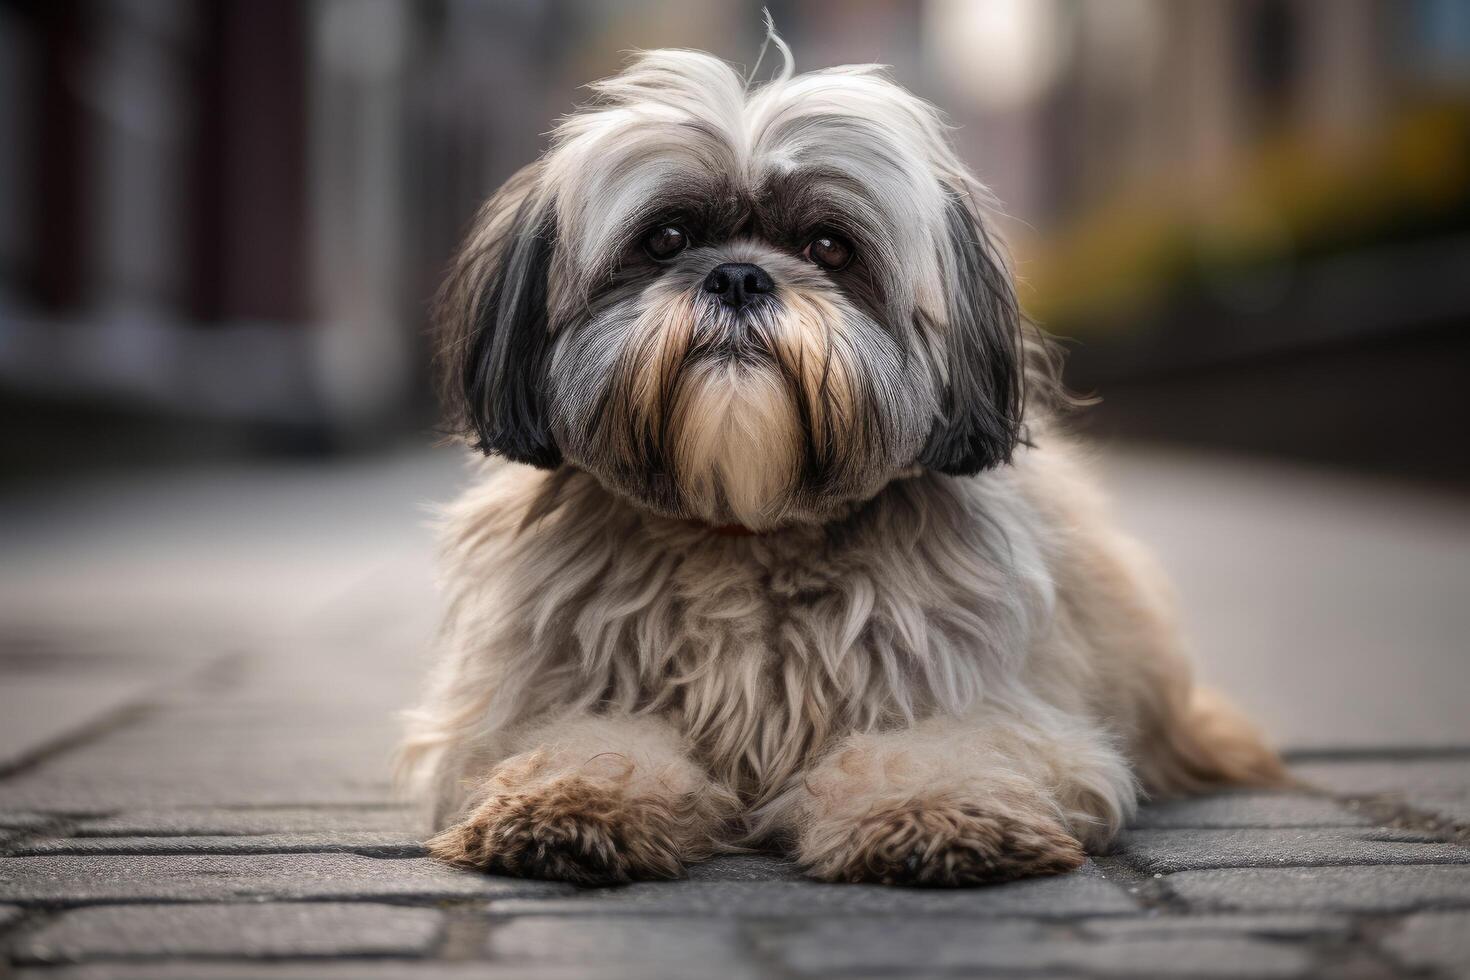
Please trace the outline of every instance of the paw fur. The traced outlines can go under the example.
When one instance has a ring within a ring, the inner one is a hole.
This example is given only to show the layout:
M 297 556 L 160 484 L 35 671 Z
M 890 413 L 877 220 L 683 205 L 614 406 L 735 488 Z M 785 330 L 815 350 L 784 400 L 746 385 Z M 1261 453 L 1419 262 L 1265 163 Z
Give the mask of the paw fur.
M 1000 882 L 1036 875 L 1058 874 L 1076 869 L 1086 858 L 1081 844 L 1052 817 L 1038 813 L 1008 812 L 973 804 L 944 802 L 931 804 L 909 803 L 878 809 L 851 827 L 809 835 L 801 854 L 809 873 L 822 880 L 950 887 Z
M 616 782 L 569 776 L 523 790 L 497 793 L 486 799 L 463 821 L 428 841 L 429 854 L 443 862 L 500 874 L 592 884 L 603 884 L 682 876 L 685 862 L 707 857 L 713 847 L 709 828 L 717 822 L 715 802 L 691 794 L 669 799 L 631 796 Z

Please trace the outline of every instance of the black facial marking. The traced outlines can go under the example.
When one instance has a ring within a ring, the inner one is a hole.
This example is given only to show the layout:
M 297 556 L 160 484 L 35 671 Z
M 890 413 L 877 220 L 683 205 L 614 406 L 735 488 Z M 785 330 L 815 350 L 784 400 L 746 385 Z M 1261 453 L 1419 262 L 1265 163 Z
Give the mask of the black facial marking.
M 468 419 L 477 438 L 476 445 L 479 450 L 543 468 L 553 468 L 561 463 L 561 453 L 551 436 L 545 394 L 545 374 L 549 341 L 547 303 L 547 276 L 552 254 L 555 219 L 549 208 L 538 215 L 528 200 L 522 203 L 493 268 L 481 272 L 488 284 L 480 294 L 471 329 L 470 343 L 460 369 L 460 384 Z
M 976 217 L 959 197 L 953 198 L 948 209 L 950 244 L 956 258 L 956 279 L 950 285 L 948 356 L 948 384 L 943 394 L 942 418 L 938 419 L 918 462 L 942 473 L 966 476 L 1009 461 L 1020 434 L 1022 407 L 1021 321 L 1010 277 L 982 221 Z
M 839 237 L 851 250 L 847 261 L 838 269 L 823 269 L 829 279 L 880 322 L 898 326 L 904 321 L 900 311 L 888 307 L 888 291 L 884 286 L 885 250 L 873 235 L 883 222 L 878 210 L 862 183 L 851 175 L 818 167 L 805 167 L 769 177 L 756 195 L 759 236 L 769 243 L 803 257 L 814 239 L 824 234 Z

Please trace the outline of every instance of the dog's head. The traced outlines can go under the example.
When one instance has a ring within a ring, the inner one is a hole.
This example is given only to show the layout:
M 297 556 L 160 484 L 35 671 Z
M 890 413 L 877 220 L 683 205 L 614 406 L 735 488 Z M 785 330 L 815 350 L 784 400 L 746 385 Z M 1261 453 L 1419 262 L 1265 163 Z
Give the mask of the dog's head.
M 727 64 L 706 54 L 675 50 L 644 53 L 619 75 L 595 85 L 595 101 L 559 123 L 547 155 L 512 178 L 482 210 L 440 299 L 448 396 L 457 421 L 482 450 L 545 468 L 571 463 L 642 505 L 665 514 L 760 530 L 788 522 L 820 520 L 917 467 L 964 475 L 1007 461 L 1019 436 L 1023 382 L 1021 328 L 1009 273 L 983 214 L 988 198 L 951 149 L 937 111 L 865 65 L 792 76 L 788 51 L 785 70 L 772 81 L 752 88 Z

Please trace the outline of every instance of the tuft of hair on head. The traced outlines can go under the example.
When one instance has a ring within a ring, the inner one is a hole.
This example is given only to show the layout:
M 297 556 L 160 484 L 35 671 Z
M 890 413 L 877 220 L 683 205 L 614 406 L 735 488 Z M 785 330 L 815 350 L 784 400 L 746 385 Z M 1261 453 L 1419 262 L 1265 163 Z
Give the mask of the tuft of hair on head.
M 784 82 L 793 77 L 795 69 L 794 56 L 789 46 L 779 35 L 776 29 L 773 17 L 768 7 L 762 9 L 765 31 L 765 35 L 755 62 L 746 78 L 747 90 L 753 85 L 769 47 L 774 45 L 781 58 L 781 66 L 770 82 Z

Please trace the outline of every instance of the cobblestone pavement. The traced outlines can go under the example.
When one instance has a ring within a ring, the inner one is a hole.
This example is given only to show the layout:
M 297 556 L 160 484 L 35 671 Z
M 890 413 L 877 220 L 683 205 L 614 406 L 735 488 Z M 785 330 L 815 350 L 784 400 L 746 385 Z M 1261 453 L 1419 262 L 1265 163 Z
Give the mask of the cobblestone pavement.
M 414 814 L 390 798 L 385 761 L 395 736 L 389 713 L 412 699 L 433 617 L 431 560 L 416 503 L 448 496 L 458 465 L 441 454 L 411 453 L 372 463 L 121 479 L 0 500 L 0 949 L 20 977 L 912 977 L 1295 977 L 1470 976 L 1470 674 L 1470 512 L 1454 502 L 1283 470 L 1202 459 L 1126 454 L 1109 468 L 1127 521 L 1158 546 L 1178 581 L 1206 672 L 1272 726 L 1311 789 L 1279 794 L 1240 794 L 1147 807 L 1113 853 L 1068 876 L 956 892 L 812 884 L 774 857 L 721 858 L 693 869 L 685 881 L 593 890 L 450 871 L 425 860 Z

